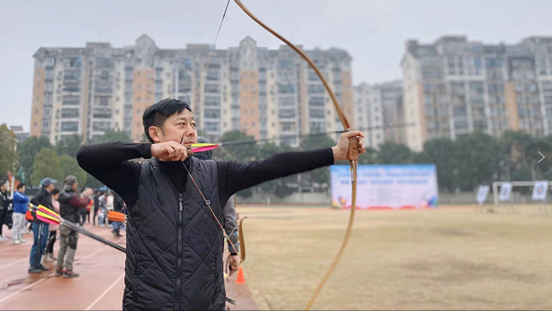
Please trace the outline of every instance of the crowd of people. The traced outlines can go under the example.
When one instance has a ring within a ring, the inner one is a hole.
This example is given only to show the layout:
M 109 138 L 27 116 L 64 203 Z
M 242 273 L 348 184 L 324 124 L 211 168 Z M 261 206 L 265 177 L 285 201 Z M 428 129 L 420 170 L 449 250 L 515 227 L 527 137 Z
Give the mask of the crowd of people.
M 117 237 L 121 236 L 120 230 L 125 228 L 122 223 L 108 221 L 107 216 L 109 210 L 124 212 L 125 205 L 121 197 L 111 191 L 94 190 L 87 187 L 77 194 L 78 181 L 75 176 L 69 175 L 64 180 L 60 188 L 57 181 L 48 177 L 41 180 L 39 191 L 30 199 L 26 194 L 26 184 L 18 183 L 12 197 L 8 191 L 8 183 L 0 180 L 0 243 L 8 243 L 10 237 L 13 245 L 20 245 L 27 242 L 22 236 L 33 233 L 31 252 L 30 252 L 28 273 L 37 274 L 51 270 L 42 263 L 55 263 L 55 276 L 76 277 L 80 275 L 73 271 L 73 263 L 78 241 L 78 232 L 65 226 L 46 223 L 37 218 L 36 213 L 30 206 L 37 206 L 41 205 L 57 213 L 63 218 L 80 226 L 86 223 L 90 224 L 90 217 L 94 226 L 107 227 L 112 229 L 112 234 Z M 54 247 L 57 240 L 61 241 L 57 258 L 54 252 Z M 5 227 L 11 231 L 11 236 L 4 234 Z

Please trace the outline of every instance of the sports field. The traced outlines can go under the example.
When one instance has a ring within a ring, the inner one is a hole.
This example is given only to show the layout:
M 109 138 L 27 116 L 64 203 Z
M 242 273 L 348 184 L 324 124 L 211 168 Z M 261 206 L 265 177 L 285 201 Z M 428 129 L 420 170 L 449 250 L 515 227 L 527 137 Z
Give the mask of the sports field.
M 315 304 L 315 309 L 552 309 L 552 217 L 539 216 L 533 206 L 517 206 L 517 214 L 502 212 L 489 213 L 475 212 L 473 207 L 442 207 L 436 210 L 408 211 L 357 211 L 352 235 L 342 260 Z M 312 208 L 273 208 L 237 207 L 240 215 L 249 217 L 244 222 L 247 256 L 244 268 L 247 283 L 260 309 L 303 309 L 339 248 L 346 227 L 349 211 Z

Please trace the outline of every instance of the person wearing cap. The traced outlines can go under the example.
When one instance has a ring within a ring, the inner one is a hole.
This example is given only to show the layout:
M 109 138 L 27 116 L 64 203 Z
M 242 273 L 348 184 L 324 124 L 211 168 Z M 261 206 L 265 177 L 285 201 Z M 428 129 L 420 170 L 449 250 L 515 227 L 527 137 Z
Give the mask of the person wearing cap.
M 41 260 L 46 248 L 49 235 L 49 224 L 37 219 L 35 211 L 33 215 L 34 218 L 32 228 L 34 236 L 33 245 L 31 249 L 30 260 L 30 267 L 28 271 L 30 273 L 37 274 L 50 269 L 41 264 Z M 46 176 L 41 182 L 42 187 L 34 197 L 32 198 L 31 203 L 37 206 L 41 205 L 51 210 L 55 210 L 52 203 L 51 194 L 55 188 L 57 181 Z
M 82 192 L 80 196 L 76 194 L 78 183 L 76 176 L 68 175 L 64 180 L 64 186 L 58 200 L 60 204 L 60 216 L 65 219 L 74 223 L 79 222 L 79 210 L 84 209 L 88 206 L 93 190 L 89 188 Z M 78 233 L 65 226 L 60 226 L 60 248 L 58 252 L 57 262 L 57 266 L 55 270 L 55 275 L 70 278 L 78 277 L 80 274 L 73 272 L 73 262 L 77 247 L 78 237 Z
M 27 211 L 29 200 L 25 193 L 25 184 L 21 183 L 16 187 L 18 191 L 14 192 L 13 198 L 14 212 L 12 216 L 13 220 L 13 231 L 12 236 L 13 244 L 20 244 L 26 241 L 22 239 L 22 232 L 25 227 L 25 214 Z

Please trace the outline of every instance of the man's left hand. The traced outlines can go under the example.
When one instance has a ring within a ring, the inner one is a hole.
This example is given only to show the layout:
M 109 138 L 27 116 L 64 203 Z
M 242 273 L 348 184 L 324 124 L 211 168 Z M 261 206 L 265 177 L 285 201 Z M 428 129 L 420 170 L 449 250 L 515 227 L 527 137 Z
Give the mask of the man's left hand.
M 357 137 L 359 141 L 358 148 L 358 153 L 361 154 L 365 153 L 365 148 L 362 139 L 365 136 L 359 131 L 351 131 L 344 133 L 340 136 L 336 146 L 332 147 L 332 149 L 334 156 L 334 162 L 340 161 L 344 161 L 348 160 L 347 156 L 349 149 L 349 139 L 353 137 Z
M 232 255 L 229 257 L 228 264 L 230 266 L 230 270 L 229 275 L 230 276 L 235 272 L 237 271 L 239 266 L 241 263 L 241 258 L 237 255 Z

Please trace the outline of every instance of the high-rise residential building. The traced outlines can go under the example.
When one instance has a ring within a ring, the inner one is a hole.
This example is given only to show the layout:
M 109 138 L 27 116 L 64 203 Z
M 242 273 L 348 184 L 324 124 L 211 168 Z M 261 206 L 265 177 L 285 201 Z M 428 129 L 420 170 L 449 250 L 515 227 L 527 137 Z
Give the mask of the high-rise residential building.
M 354 87 L 355 121 L 357 128 L 364 130 L 366 136 L 365 141 L 368 147 L 376 148 L 384 142 L 394 142 L 398 143 L 402 142 L 402 129 L 396 126 L 401 124 L 402 98 L 402 94 L 403 90 L 402 81 L 398 80 L 384 83 L 371 85 L 364 82 Z
M 459 135 L 479 130 L 499 138 L 505 130 L 521 130 L 536 136 L 548 135 L 552 130 L 552 37 L 531 37 L 513 45 L 503 44 L 491 45 L 469 40 L 463 36 L 444 36 L 432 44 L 421 44 L 414 40 L 408 41 L 402 61 L 404 121 L 415 123 L 414 127 L 405 128 L 404 132 L 407 145 L 415 150 L 421 150 L 425 141 L 440 137 L 447 137 L 454 139 Z
M 201 44 L 188 44 L 185 49 L 159 49 L 150 37 L 144 35 L 136 40 L 135 45 L 121 48 L 114 48 L 108 43 L 88 43 L 82 48 L 41 48 L 34 54 L 35 64 L 31 129 L 31 136 L 45 135 L 54 143 L 75 134 L 81 135 L 86 139 L 93 139 L 104 134 L 108 128 L 128 132 L 135 141 L 141 140 L 143 135 L 142 114 L 147 107 L 164 98 L 179 98 L 190 104 L 199 129 L 215 140 L 229 130 L 240 130 L 257 138 L 284 138 L 285 142 L 295 146 L 300 142 L 294 135 L 340 130 L 341 126 L 329 97 L 318 78 L 305 62 L 288 47 L 282 46 L 276 50 L 258 47 L 253 39 L 247 37 L 240 42 L 239 46 L 222 50 Z M 321 50 L 315 49 L 305 51 L 317 64 L 334 89 L 347 115 L 353 117 L 353 101 L 351 59 L 347 52 L 337 49 Z
M 17 125 L 12 125 L 14 126 L 10 126 L 10 130 L 14 132 L 15 133 L 17 137 L 18 143 L 21 143 L 25 141 L 29 136 L 29 132 L 25 132 L 23 128 L 23 126 Z

